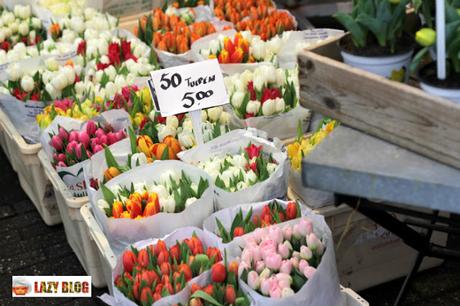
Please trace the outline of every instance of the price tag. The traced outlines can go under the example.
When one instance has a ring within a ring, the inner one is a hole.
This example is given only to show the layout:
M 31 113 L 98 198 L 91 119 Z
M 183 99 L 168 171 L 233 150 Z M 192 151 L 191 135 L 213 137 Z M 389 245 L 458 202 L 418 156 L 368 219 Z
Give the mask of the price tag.
M 153 99 L 154 98 L 156 109 L 160 112 L 162 116 L 169 116 L 182 113 L 195 111 L 211 107 L 223 105 L 228 103 L 228 98 L 222 74 L 217 59 L 214 59 L 201 62 L 173 67 L 151 72 L 151 81 L 149 85 Z

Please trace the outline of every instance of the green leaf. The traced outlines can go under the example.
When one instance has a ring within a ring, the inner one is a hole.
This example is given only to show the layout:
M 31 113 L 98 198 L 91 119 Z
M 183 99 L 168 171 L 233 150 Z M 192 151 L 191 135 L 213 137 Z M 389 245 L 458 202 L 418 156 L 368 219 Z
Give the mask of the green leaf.
M 414 56 L 411 63 L 409 67 L 410 72 L 413 73 L 416 71 L 420 64 L 420 63 L 424 57 L 428 54 L 429 48 L 430 47 L 424 47 Z
M 208 180 L 202 178 L 201 177 L 198 185 L 196 197 L 199 199 L 205 191 L 209 186 L 209 184 Z
M 231 241 L 232 240 L 231 236 L 227 230 L 225 228 L 221 222 L 217 217 L 216 220 L 216 224 L 219 231 L 219 235 L 222 239 L 224 243 L 227 243 Z
M 243 219 L 241 207 L 239 211 L 236 215 L 232 222 L 231 228 L 230 230 L 230 234 L 233 239 L 233 233 L 235 228 L 241 226 Z
M 104 153 L 107 165 L 110 169 L 110 167 L 114 167 L 118 169 L 120 169 L 120 167 L 116 160 L 115 159 L 109 147 L 105 147 L 104 149 Z
M 103 87 L 103 89 L 110 80 L 109 76 L 104 72 L 101 78 L 100 85 L 101 83 L 101 87 Z
M 193 294 L 192 293 L 191 298 L 198 298 L 202 299 L 207 302 L 213 305 L 218 306 L 224 306 L 221 304 L 211 296 L 203 291 L 199 290 Z
M 356 47 L 361 48 L 365 47 L 366 43 L 366 34 L 363 30 L 359 23 L 353 19 L 351 15 L 349 15 L 345 13 L 339 12 L 334 15 L 334 17 L 351 33 L 352 39 Z
M 133 154 L 137 152 L 137 138 L 135 134 L 134 135 L 134 131 L 131 126 L 128 130 L 129 140 L 130 138 L 131 151 Z
M 245 224 L 249 224 L 251 220 L 253 212 L 253 208 L 251 207 L 249 211 L 245 217 L 243 221 L 244 226 Z
M 108 205 L 112 205 L 116 198 L 112 191 L 103 184 L 101 184 L 101 188 L 105 201 L 106 201 L 110 204 Z

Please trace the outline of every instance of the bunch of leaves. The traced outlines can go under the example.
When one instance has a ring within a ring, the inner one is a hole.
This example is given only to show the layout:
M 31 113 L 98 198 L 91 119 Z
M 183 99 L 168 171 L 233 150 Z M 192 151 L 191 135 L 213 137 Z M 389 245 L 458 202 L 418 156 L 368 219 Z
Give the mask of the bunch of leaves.
M 352 40 L 356 48 L 363 48 L 367 47 L 369 43 L 376 42 L 382 47 L 389 48 L 390 52 L 394 53 L 403 33 L 406 15 L 406 6 L 410 0 L 391 1 L 387 0 L 353 0 L 353 8 L 351 14 L 339 12 L 333 16 L 351 33 Z

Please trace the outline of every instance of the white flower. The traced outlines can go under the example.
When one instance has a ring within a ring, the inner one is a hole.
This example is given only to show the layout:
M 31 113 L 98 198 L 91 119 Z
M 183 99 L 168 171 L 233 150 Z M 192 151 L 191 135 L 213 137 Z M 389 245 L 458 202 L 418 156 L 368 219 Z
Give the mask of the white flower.
M 166 125 L 175 130 L 178 128 L 179 124 L 178 118 L 175 116 L 168 116 L 166 119 Z
M 254 172 L 253 170 L 249 170 L 249 171 L 245 173 L 245 182 L 250 185 L 256 182 L 257 182 L 257 176 Z
M 36 34 L 35 30 L 33 30 L 29 32 L 29 40 L 30 44 L 34 44 L 36 39 Z M 33 48 L 30 50 L 36 50 L 37 52 L 38 55 L 38 51 L 37 48 Z
M 25 75 L 21 80 L 21 86 L 25 92 L 30 93 L 34 88 L 34 81 L 31 76 Z
M 160 177 L 160 182 L 165 186 L 169 186 L 171 180 L 173 180 L 177 183 L 179 183 L 180 179 L 180 175 L 176 172 L 171 170 L 166 170 L 168 171 L 163 172 Z
M 190 118 L 186 118 L 183 122 L 182 126 L 183 130 L 184 131 L 188 131 L 192 132 L 193 128 L 193 124 Z
M 262 65 L 260 68 L 261 72 L 265 77 L 266 82 L 269 83 L 275 83 L 276 81 L 276 70 L 274 66 L 270 64 L 271 65 Z
M 244 92 L 245 91 L 247 87 L 247 82 L 246 84 L 240 79 L 236 79 L 233 83 L 233 89 L 236 91 Z
M 160 185 L 153 184 L 148 188 L 149 190 L 149 192 L 156 192 L 160 199 L 163 198 L 168 198 L 170 195 L 167 190 L 166 187 L 160 184 Z
M 71 18 L 70 22 L 70 26 L 72 30 L 80 34 L 81 33 L 83 33 L 85 29 L 85 25 L 82 18 L 78 16 L 75 16 Z
M 159 129 L 158 130 L 158 138 L 161 143 L 163 141 L 165 137 L 170 136 L 171 136 L 175 137 L 177 132 L 176 129 L 170 126 L 165 125 L 161 125 Z
M 261 103 L 258 101 L 249 101 L 246 108 L 246 113 L 250 114 L 257 115 L 259 111 Z
M 237 190 L 242 190 L 248 188 L 249 186 L 246 182 L 242 181 L 241 181 L 239 182 L 238 182 L 236 186 Z
M 110 208 L 110 206 L 108 202 L 103 199 L 101 199 L 97 201 L 97 206 L 103 210 L 107 208 Z
M 4 11 L 2 18 L 2 21 L 5 26 L 7 25 L 11 25 L 11 24 L 15 19 L 15 18 L 14 14 L 10 12 Z
M 253 76 L 253 75 L 252 71 L 248 70 L 245 70 L 240 76 L 240 78 L 243 83 L 245 87 L 243 91 L 245 90 L 248 83 L 252 80 Z
M 83 95 L 85 91 L 85 89 L 86 87 L 84 82 L 80 81 L 76 83 L 75 84 L 75 90 L 78 96 L 79 95 Z
M 229 113 L 224 111 L 224 113 L 223 111 L 220 117 L 219 122 L 222 125 L 229 125 L 230 121 L 230 115 Z
M 277 54 L 281 48 L 282 44 L 282 40 L 277 36 L 276 36 L 271 39 L 271 40 L 267 42 L 267 47 L 272 53 Z
M 170 196 L 168 197 L 163 199 L 161 198 L 159 199 L 160 205 L 163 211 L 169 213 L 174 213 L 175 209 L 175 203 L 174 199 Z
M 92 19 L 96 16 L 97 12 L 94 8 L 93 8 L 87 7 L 89 8 L 85 8 L 84 13 L 84 15 L 87 20 Z
M 185 207 L 187 208 L 188 207 L 192 204 L 197 201 L 197 198 L 193 197 L 192 198 L 188 198 L 185 203 Z
M 276 171 L 276 170 L 278 167 L 278 165 L 274 163 L 268 163 L 267 166 L 267 170 L 269 174 L 271 174 Z
M 194 139 L 193 134 L 189 133 L 180 133 L 178 137 L 179 142 L 183 148 L 187 149 L 193 147 L 195 142 Z
M 5 32 L 3 29 L 0 29 L 0 43 L 4 41 L 6 37 Z M 3 49 L 2 51 L 4 51 Z
M 237 167 L 245 169 L 244 168 L 246 167 L 247 163 L 247 161 L 244 155 L 238 154 L 240 155 L 236 155 L 232 156 L 232 164 L 233 164 Z
M 58 73 L 51 81 L 51 85 L 59 92 L 63 90 L 67 85 L 67 79 L 65 74 L 63 73 Z
M 108 81 L 105 87 L 106 97 L 110 98 L 114 97 L 117 91 L 117 88 L 115 84 L 111 81 Z
M 285 102 L 283 98 L 276 98 L 275 103 L 275 108 L 277 113 L 279 113 L 284 112 L 285 108 Z
M 31 20 L 32 27 L 35 29 L 40 29 L 42 28 L 42 24 L 40 20 L 41 19 L 35 18 L 37 17 L 32 17 Z
M 30 6 L 26 5 L 25 6 L 21 5 L 16 5 L 14 8 L 14 15 L 22 19 L 26 19 L 30 17 L 31 13 L 31 11 Z
M 255 91 L 256 90 L 261 91 L 266 84 L 266 80 L 264 75 L 260 73 L 254 73 L 253 83 Z
M 10 65 L 9 64 L 7 71 L 9 78 L 9 80 L 13 81 L 17 81 L 22 75 L 23 73 L 21 68 L 19 64 L 18 63 L 14 63 Z
M 219 106 L 220 107 L 214 107 L 207 110 L 207 114 L 208 114 L 209 121 L 213 122 L 217 122 L 220 118 L 221 114 L 223 110 L 223 107 Z
M 65 66 L 62 68 L 62 72 L 65 76 L 67 80 L 67 85 L 73 84 L 75 82 L 75 78 L 76 78 L 75 72 L 73 68 L 69 66 Z
M 278 86 L 283 86 L 285 84 L 286 80 L 286 73 L 284 69 L 280 68 L 276 69 L 276 82 Z
M 262 40 L 258 39 L 257 41 L 253 41 L 251 47 L 251 52 L 255 59 L 259 61 L 264 59 L 266 55 L 266 48 L 265 44 Z
M 48 93 L 52 99 L 56 99 L 60 94 L 60 90 L 59 92 L 51 83 L 47 83 L 45 86 L 45 88 Z
M 133 153 L 131 157 L 131 168 L 135 168 L 135 167 L 147 164 L 147 158 L 144 153 Z
M 115 78 L 117 74 L 115 67 L 111 65 L 112 66 L 107 67 L 104 71 L 111 81 L 115 80 Z
M 128 85 L 128 83 L 126 81 L 124 76 L 122 75 L 117 75 L 115 78 L 115 82 L 114 82 L 118 89 L 120 89 Z
M 262 106 L 262 114 L 265 116 L 269 116 L 275 113 L 276 109 L 275 110 L 276 105 L 275 104 L 275 100 L 271 99 L 269 99 L 265 101 Z
M 214 54 L 218 54 L 217 53 L 220 48 L 220 45 L 219 41 L 214 39 L 214 40 L 211 41 L 209 45 L 209 49 L 210 53 Z
M 23 37 L 24 36 L 28 35 L 29 31 L 29 25 L 24 21 L 19 24 L 18 29 L 19 35 L 20 33 Z
M 208 117 L 207 114 L 208 113 L 204 110 L 202 110 L 201 113 L 201 119 L 202 121 L 206 121 Z

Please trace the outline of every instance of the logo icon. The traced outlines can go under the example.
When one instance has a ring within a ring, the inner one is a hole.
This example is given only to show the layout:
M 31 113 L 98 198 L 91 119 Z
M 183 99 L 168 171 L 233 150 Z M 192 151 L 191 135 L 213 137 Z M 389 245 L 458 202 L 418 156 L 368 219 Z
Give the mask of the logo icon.
M 18 296 L 22 296 L 26 295 L 31 292 L 32 288 L 31 284 L 28 282 L 26 278 L 22 277 L 17 277 L 13 279 L 12 288 L 13 295 Z

